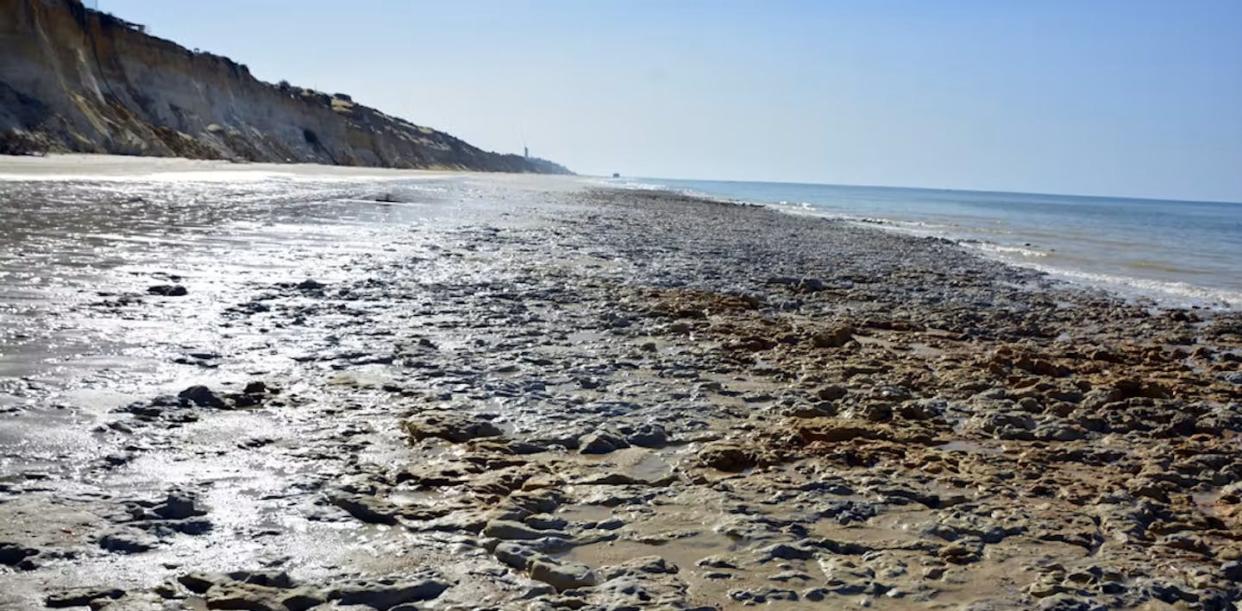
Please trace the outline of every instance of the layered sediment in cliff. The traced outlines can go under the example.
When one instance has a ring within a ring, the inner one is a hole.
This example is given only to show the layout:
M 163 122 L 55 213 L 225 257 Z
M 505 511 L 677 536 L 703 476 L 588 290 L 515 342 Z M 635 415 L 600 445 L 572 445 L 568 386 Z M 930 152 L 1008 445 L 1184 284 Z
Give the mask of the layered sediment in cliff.
M 484 151 L 450 135 L 397 118 L 352 101 L 349 96 L 263 82 L 253 77 L 247 67 L 221 56 L 191 51 L 174 43 L 148 35 L 142 27 L 85 7 L 76 0 L 0 0 L 0 153 L 75 152 L 408 168 L 434 168 L 521 172 L 566 173 L 567 169 L 548 161 Z

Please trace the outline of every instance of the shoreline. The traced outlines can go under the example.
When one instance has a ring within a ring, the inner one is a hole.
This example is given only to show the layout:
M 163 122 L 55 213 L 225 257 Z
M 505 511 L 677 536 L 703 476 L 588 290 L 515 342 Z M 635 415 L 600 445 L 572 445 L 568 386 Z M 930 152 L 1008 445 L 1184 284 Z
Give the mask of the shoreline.
M 487 175 L 494 173 L 464 170 L 416 169 L 331 165 L 302 162 L 277 163 L 167 157 L 132 156 L 79 153 L 52 153 L 40 156 L 14 156 L 0 155 L 0 181 L 81 180 L 140 180 L 158 176 L 167 176 L 169 180 L 191 178 L 212 178 L 224 180 L 237 175 L 248 175 L 256 179 L 268 176 L 323 178 L 332 177 L 349 178 L 396 179 L 476 174 Z M 556 175 L 540 175 L 551 178 Z M 511 174 L 518 177 L 526 174 Z
M 516 181 L 536 183 L 541 179 L 558 179 L 555 175 L 510 174 L 467 171 L 336 166 L 310 163 L 275 163 L 91 154 L 54 153 L 43 156 L 0 156 L 0 183 L 48 180 L 70 181 L 203 180 L 225 181 L 230 180 L 300 179 L 321 180 L 331 177 L 347 180 L 373 179 L 394 181 L 455 176 L 504 176 Z M 716 202 L 765 207 L 787 214 L 843 221 L 906 235 L 942 238 L 976 251 L 979 255 L 1005 264 L 1038 271 L 1080 287 L 1104 290 L 1123 299 L 1139 302 L 1149 300 L 1154 307 L 1200 309 L 1216 311 L 1242 311 L 1242 295 L 1225 289 L 1201 286 L 1183 282 L 1163 281 L 1098 273 L 1028 261 L 1005 255 L 1008 251 L 1026 252 L 1021 248 L 1001 245 L 974 238 L 965 238 L 917 228 L 921 224 L 898 219 L 819 212 L 804 205 L 751 201 L 702 193 L 665 185 L 638 183 L 629 186 L 610 182 L 606 177 L 572 176 L 559 177 L 567 184 L 592 184 L 607 188 L 659 191 Z M 1072 196 L 1105 199 L 1099 196 Z
M 437 190 L 392 190 L 420 216 L 362 225 L 384 249 L 331 252 L 331 241 L 305 243 L 288 272 L 227 283 L 206 297 L 211 277 L 167 266 L 189 290 L 181 332 L 193 342 L 136 331 L 142 349 L 120 354 L 165 364 L 172 376 L 96 413 L 68 405 L 68 423 L 48 418 L 65 394 L 0 381 L 19 400 L 0 422 L 0 436 L 25 431 L 84 436 L 82 455 L 12 446 L 0 471 L 0 607 L 65 601 L 119 609 L 362 604 L 375 608 L 556 608 L 867 605 L 876 608 L 1147 608 L 1179 602 L 1220 609 L 1242 599 L 1242 453 L 1235 443 L 1242 428 L 1242 315 L 1148 308 L 982 257 L 950 242 L 660 192 L 591 189 L 575 183 L 456 174 L 428 179 Z M 145 293 L 150 265 L 145 273 L 71 307 L 84 336 L 179 309 L 177 298 Z M 229 203 L 260 187 L 242 183 L 199 187 L 196 197 L 222 208 L 223 229 L 249 208 Z M 331 193 L 344 202 L 362 201 L 377 188 L 362 182 Z M 80 187 L 75 196 L 107 206 L 117 195 Z M 216 256 L 187 244 L 181 267 Z M 123 364 L 117 375 L 142 379 L 141 369 Z M 143 197 L 181 198 L 152 187 Z M 321 201 L 318 185 L 298 197 Z
M 820 209 L 816 204 L 805 202 L 771 201 L 712 194 L 686 186 L 642 182 L 618 183 L 604 179 L 600 184 L 623 189 L 661 190 L 680 195 L 712 200 L 764 206 L 787 214 L 844 221 L 914 236 L 944 238 L 976 251 L 982 256 L 1011 265 L 1040 271 L 1081 286 L 1101 288 L 1129 300 L 1150 301 L 1161 307 L 1179 307 L 1231 311 L 1242 310 L 1242 290 L 1227 287 L 1197 284 L 1185 280 L 1149 278 L 1117 271 L 1094 271 L 1063 261 L 1049 263 L 1047 259 L 1058 259 L 1057 249 L 1036 250 L 1030 243 L 1006 243 L 980 236 L 968 225 L 952 229 L 946 225 L 895 216 L 886 217 Z M 1047 197 L 1057 197 L 1034 194 L 881 187 L 849 187 L 884 191 L 935 192 L 958 192 L 968 195 L 990 194 Z M 1165 203 L 1183 203 L 1222 206 L 1242 205 L 1225 202 L 1172 202 Z M 1060 196 L 1081 200 L 1110 200 L 1099 196 Z M 838 185 L 797 185 L 795 186 L 836 188 Z M 732 184 L 743 185 L 768 184 L 737 182 Z M 1165 200 L 1133 200 L 1151 203 Z M 731 181 L 707 181 L 714 183 Z

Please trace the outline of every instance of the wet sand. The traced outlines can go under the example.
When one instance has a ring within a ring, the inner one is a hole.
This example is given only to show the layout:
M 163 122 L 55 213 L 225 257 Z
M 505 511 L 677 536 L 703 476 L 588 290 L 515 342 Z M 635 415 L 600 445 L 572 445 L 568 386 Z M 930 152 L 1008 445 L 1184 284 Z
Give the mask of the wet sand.
M 1242 596 L 1242 447 L 1242 322 L 1237 313 L 1154 309 L 982 259 L 951 243 L 653 192 L 602 190 L 575 179 L 466 175 L 320 176 L 308 171 L 253 180 L 158 179 L 0 181 L 8 226 L 0 244 L 0 608 L 78 605 L 110 609 L 723 608 L 765 605 L 783 608 L 1228 608 Z

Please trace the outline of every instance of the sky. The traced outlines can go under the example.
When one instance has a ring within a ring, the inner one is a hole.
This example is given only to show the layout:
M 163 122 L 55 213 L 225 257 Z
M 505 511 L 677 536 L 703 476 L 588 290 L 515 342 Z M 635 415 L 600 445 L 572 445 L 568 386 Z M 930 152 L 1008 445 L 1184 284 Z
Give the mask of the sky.
M 357 102 L 451 133 L 489 151 L 520 152 L 523 147 L 583 174 L 949 188 L 1233 201 L 1242 203 L 1242 0 L 976 0 L 821 0 L 463 0 L 454 2 L 410 0 L 211 0 L 97 0 L 100 9 L 148 26 L 153 34 L 245 63 L 261 79 L 351 94 Z

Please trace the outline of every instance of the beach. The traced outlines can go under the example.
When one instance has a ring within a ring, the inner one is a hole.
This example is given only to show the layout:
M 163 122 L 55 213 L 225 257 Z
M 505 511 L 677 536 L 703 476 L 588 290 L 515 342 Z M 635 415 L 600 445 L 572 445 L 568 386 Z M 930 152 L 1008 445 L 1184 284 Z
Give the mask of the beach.
M 714 199 L 761 204 L 790 213 L 849 221 L 913 235 L 946 238 L 995 260 L 1044 272 L 1056 278 L 1103 288 L 1124 297 L 1149 300 L 1166 307 L 1242 308 L 1242 277 L 1236 270 L 1236 253 L 1242 252 L 1242 204 L 1236 203 L 966 190 L 789 183 L 618 178 L 607 181 L 611 184 L 668 190 Z
M 205 162 L 102 161 L 88 168 L 59 159 L 60 171 L 0 166 L 0 202 L 7 222 L 0 249 L 0 608 L 87 607 L 94 609 L 458 609 L 787 608 L 970 609 L 1232 608 L 1242 595 L 1242 317 L 1236 309 L 1163 308 L 990 259 L 954 242 L 663 191 L 611 188 L 573 177 L 334 170 Z

